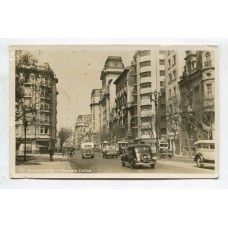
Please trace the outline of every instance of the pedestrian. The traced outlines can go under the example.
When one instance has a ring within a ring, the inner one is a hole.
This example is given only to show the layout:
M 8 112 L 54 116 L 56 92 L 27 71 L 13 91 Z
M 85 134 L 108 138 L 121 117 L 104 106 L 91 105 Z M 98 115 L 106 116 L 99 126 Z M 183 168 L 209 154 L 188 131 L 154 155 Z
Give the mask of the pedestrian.
M 184 147 L 182 147 L 182 156 L 186 156 L 186 152 Z
M 49 147 L 49 148 L 50 161 L 54 161 L 53 160 L 54 151 L 52 147 Z

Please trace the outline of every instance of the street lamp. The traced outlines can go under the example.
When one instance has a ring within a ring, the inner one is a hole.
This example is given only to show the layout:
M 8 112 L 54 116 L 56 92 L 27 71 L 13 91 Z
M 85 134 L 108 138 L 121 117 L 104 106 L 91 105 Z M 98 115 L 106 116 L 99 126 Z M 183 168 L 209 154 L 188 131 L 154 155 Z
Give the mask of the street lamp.
M 26 151 L 27 153 L 26 148 L 26 138 L 27 134 L 26 136 L 27 131 L 28 121 L 25 115 L 23 119 L 24 131 L 24 161 L 26 161 Z
M 158 130 L 158 106 L 157 108 L 158 104 L 158 97 L 162 96 L 161 95 L 161 92 L 159 92 L 155 89 L 156 90 L 149 95 L 149 96 L 151 103 L 152 106 L 152 101 L 154 102 L 155 106 L 155 123 L 156 139 L 156 154 L 159 155 L 159 138 L 158 133 L 159 135 Z M 152 108 L 151 106 L 151 110 L 152 112 Z M 151 118 L 153 118 L 152 115 Z M 151 127 L 152 129 L 152 126 Z

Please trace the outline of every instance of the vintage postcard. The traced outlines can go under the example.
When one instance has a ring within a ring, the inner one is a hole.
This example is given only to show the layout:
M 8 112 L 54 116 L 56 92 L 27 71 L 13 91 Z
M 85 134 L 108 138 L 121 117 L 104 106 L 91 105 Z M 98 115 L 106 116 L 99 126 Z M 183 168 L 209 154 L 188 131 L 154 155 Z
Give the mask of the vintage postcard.
M 218 135 L 218 47 L 210 45 L 179 45 L 172 46 L 142 45 L 34 45 L 10 46 L 10 172 L 11 178 L 40 178 L 125 179 L 212 178 L 218 178 L 218 158 L 219 154 Z

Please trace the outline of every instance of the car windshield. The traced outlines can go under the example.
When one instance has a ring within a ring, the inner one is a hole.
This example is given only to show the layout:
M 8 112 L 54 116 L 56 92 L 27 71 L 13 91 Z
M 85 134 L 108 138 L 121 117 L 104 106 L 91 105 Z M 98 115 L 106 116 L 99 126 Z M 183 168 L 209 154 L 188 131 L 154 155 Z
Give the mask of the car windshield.
M 85 145 L 84 148 L 92 148 L 92 146 L 90 145 Z
M 145 153 L 143 154 L 147 153 L 145 154 L 151 154 L 151 150 L 149 146 L 141 146 L 139 147 L 135 147 L 136 154 L 137 153 Z
M 106 146 L 105 148 L 108 150 L 114 150 L 115 148 L 115 146 Z

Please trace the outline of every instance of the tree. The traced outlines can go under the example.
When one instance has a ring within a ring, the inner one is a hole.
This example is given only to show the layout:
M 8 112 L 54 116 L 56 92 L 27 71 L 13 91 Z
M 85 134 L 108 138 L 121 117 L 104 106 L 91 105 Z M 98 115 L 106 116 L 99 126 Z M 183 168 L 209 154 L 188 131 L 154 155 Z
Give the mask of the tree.
M 68 139 L 70 138 L 72 134 L 72 130 L 69 128 L 61 127 L 61 128 L 58 133 L 58 139 L 59 137 L 61 151 L 63 151 L 63 145 L 67 140 Z

